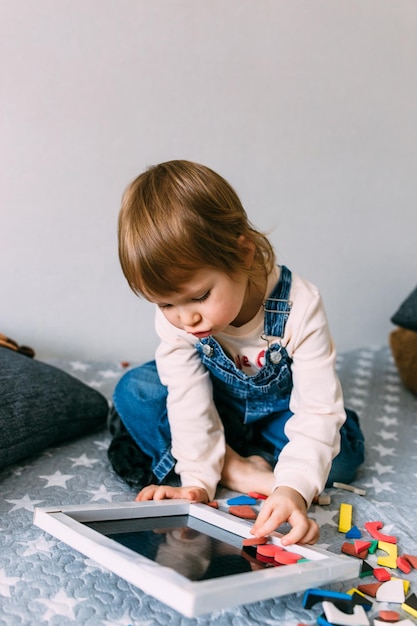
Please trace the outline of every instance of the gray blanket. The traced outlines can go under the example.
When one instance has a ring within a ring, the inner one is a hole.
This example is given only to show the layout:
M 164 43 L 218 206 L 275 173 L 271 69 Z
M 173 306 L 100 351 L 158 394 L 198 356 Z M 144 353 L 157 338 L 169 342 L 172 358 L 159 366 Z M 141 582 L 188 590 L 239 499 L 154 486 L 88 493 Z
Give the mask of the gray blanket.
M 294 626 L 299 623 L 314 624 L 322 611 L 320 604 L 307 611 L 302 605 L 303 592 L 242 606 L 192 619 L 186 618 L 100 566 L 33 525 L 33 508 L 59 505 L 132 501 L 136 494 L 112 472 L 106 455 L 109 439 L 107 432 L 103 431 L 47 451 L 22 465 L 11 467 L 0 474 L 1 495 L 0 508 L 0 625 L 108 626 L 199 625 L 240 626 L 276 624 Z M 402 386 L 388 348 L 372 347 L 340 355 L 338 369 L 344 390 L 346 406 L 357 409 L 366 438 L 366 460 L 357 477 L 356 485 L 367 491 L 365 496 L 334 488 L 326 492 L 332 499 L 328 506 L 312 506 L 310 513 L 321 526 L 320 546 L 338 554 L 346 537 L 338 529 L 339 508 L 342 501 L 353 504 L 353 523 L 362 530 L 367 521 L 383 521 L 383 533 L 398 536 L 399 553 L 417 554 L 416 496 L 414 490 L 417 474 L 417 399 Z M 109 398 L 122 369 L 115 363 L 53 362 L 58 366 L 98 389 Z M 372 577 L 327 585 L 329 589 L 345 591 L 362 583 L 377 581 Z M 391 574 L 410 581 L 410 593 L 417 593 L 417 569 L 406 575 L 395 568 Z M 397 605 L 390 605 L 413 622 L 417 620 Z M 380 603 L 372 610 L 371 621 L 381 608 Z M 228 493 L 219 491 L 220 498 Z M 376 556 L 369 559 L 375 565 Z

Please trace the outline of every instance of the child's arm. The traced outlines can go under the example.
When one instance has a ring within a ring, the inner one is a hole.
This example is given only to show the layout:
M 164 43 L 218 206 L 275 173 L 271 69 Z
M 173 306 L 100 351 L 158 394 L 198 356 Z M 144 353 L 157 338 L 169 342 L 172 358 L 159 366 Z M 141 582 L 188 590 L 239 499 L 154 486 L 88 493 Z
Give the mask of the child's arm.
M 287 522 L 292 526 L 291 531 L 282 538 L 282 545 L 289 545 L 295 543 L 315 544 L 319 537 L 319 528 L 315 521 L 311 519 L 307 516 L 307 509 L 305 499 L 296 491 L 289 487 L 282 486 L 275 489 L 274 491 L 265 501 L 254 525 L 251 532 L 256 536 L 266 536 L 277 529 L 283 523 Z
M 173 499 L 187 499 L 196 502 L 207 503 L 209 499 L 207 491 L 201 487 L 176 487 L 165 485 L 149 485 L 140 491 L 135 500 L 139 501 Z

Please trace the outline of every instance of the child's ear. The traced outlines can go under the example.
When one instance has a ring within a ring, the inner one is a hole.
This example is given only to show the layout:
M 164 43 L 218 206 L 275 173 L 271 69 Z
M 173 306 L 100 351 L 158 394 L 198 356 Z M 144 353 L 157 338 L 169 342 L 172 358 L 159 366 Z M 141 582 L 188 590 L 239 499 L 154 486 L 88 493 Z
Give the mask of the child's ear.
M 256 250 L 255 243 L 244 235 L 240 235 L 238 239 L 238 244 L 242 251 L 242 259 L 244 263 L 244 268 L 248 269 L 252 266 L 255 255 Z

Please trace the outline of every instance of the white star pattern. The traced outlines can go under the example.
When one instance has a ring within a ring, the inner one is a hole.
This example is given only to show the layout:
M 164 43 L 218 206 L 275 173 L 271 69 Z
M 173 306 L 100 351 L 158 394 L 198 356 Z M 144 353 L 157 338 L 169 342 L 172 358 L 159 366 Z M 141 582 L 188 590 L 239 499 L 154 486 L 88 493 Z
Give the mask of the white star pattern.
M 47 610 L 42 617 L 44 621 L 50 620 L 53 616 L 61 615 L 75 622 L 74 608 L 83 600 L 77 600 L 69 596 L 62 589 L 56 593 L 54 597 L 49 599 L 43 599 L 39 598 L 35 601 L 47 606 Z
M 86 372 L 90 367 L 90 365 L 84 362 L 78 361 L 72 361 L 71 363 L 70 361 L 70 366 L 73 371 L 84 372 Z
M 152 626 L 155 622 L 152 620 L 146 620 L 139 623 L 133 621 L 128 612 L 124 612 L 123 616 L 117 618 L 117 626 L 133 626 L 134 624 L 138 626 Z M 114 626 L 114 621 L 107 621 L 107 620 L 102 623 L 106 626 Z
M 84 452 L 83 454 L 76 458 L 69 457 L 69 460 L 73 461 L 72 467 L 81 466 L 90 468 L 94 466 L 94 464 L 98 463 L 98 459 L 92 459 L 88 458 Z
M 384 430 L 377 433 L 384 441 L 392 440 L 390 441 L 398 441 L 398 435 L 396 432 L 392 432 L 384 431 Z
M 117 371 L 109 369 L 107 370 L 102 370 L 97 373 L 106 379 L 116 378 L 120 377 L 120 371 Z
M 32 500 L 29 495 L 26 494 L 25 496 L 19 499 L 7 499 L 6 501 L 10 503 L 16 505 L 9 511 L 12 512 L 21 509 L 25 509 L 29 511 L 33 511 L 35 506 L 44 500 Z
M 376 418 L 376 422 L 381 422 L 385 427 L 395 426 L 398 426 L 399 424 L 398 418 L 394 417 L 390 417 L 384 416 L 382 417 Z
M 329 510 L 327 507 L 315 506 L 313 511 L 309 510 L 309 516 L 314 519 L 320 527 L 326 524 L 333 526 L 338 526 L 338 521 L 333 518 L 339 514 L 339 510 Z
M 49 476 L 39 476 L 39 478 L 44 479 L 48 482 L 44 487 L 56 487 L 56 486 L 60 487 L 67 488 L 67 483 L 70 479 L 74 478 L 74 475 L 68 475 L 62 474 L 58 469 L 55 473 Z
M 373 449 L 377 451 L 382 457 L 387 456 L 396 456 L 396 454 L 394 448 L 387 448 L 382 445 L 383 444 L 379 444 L 375 446 L 371 446 L 372 448 Z
M 52 548 L 57 545 L 55 540 L 47 540 L 43 534 L 35 540 L 23 543 L 24 542 L 19 542 L 26 546 L 25 550 L 22 554 L 23 557 L 26 557 L 38 554 L 39 552 L 50 553 Z
M 7 619 L 9 615 L 20 624 L 42 623 L 48 624 L 96 622 L 108 626 L 150 626 L 155 623 L 154 613 L 159 610 L 158 602 L 91 559 L 66 547 L 65 543 L 33 524 L 33 509 L 37 506 L 57 507 L 78 504 L 82 507 L 89 502 L 101 502 L 107 508 L 111 502 L 135 499 L 131 488 L 112 470 L 106 454 L 111 438 L 109 432 L 99 431 L 82 438 L 48 448 L 21 464 L 12 466 L 2 476 L 2 497 L 0 501 L 0 614 Z M 365 521 L 382 520 L 382 534 L 398 535 L 399 547 L 403 553 L 417 554 L 412 493 L 407 487 L 417 475 L 417 400 L 404 389 L 394 363 L 388 367 L 389 349 L 385 348 L 381 359 L 381 347 L 376 353 L 371 347 L 365 351 L 355 350 L 355 357 L 337 357 L 347 407 L 356 408 L 365 434 L 366 458 L 358 472 L 357 481 L 367 492 L 365 498 L 333 488 L 325 490 L 332 498 L 329 506 L 313 505 L 308 514 L 319 523 L 321 534 L 317 548 L 338 554 L 345 537 L 338 529 L 341 501 L 353 504 L 352 523 L 360 528 L 364 538 L 369 538 L 364 527 Z M 230 610 L 226 609 L 212 614 L 211 621 L 218 619 L 226 626 L 239 619 L 245 622 L 287 626 L 312 619 L 302 607 L 302 592 Z M 66 361 L 64 369 L 92 387 L 97 387 L 110 404 L 115 382 L 126 370 L 118 362 L 98 364 Z M 330 582 L 332 590 L 344 591 L 352 586 L 351 580 Z M 227 510 L 228 490 L 221 488 L 218 493 L 220 510 Z M 411 591 L 416 591 L 417 571 L 413 569 L 408 576 Z M 174 620 L 169 607 L 163 607 L 166 623 Z M 378 554 L 368 556 L 367 560 L 376 567 Z
M 105 439 L 106 440 L 98 441 L 94 441 L 94 443 L 100 451 L 101 450 L 107 450 L 108 447 L 110 443 L 110 436 Z
M 10 589 L 16 585 L 21 579 L 18 577 L 8 577 L 4 569 L 0 569 L 0 596 L 7 597 L 11 597 Z
M 95 388 L 99 388 L 103 386 L 104 382 L 104 381 L 97 380 L 93 380 L 89 382 L 89 386 Z
M 377 462 L 376 461 L 374 465 L 369 467 L 370 470 L 374 470 L 375 471 L 380 475 L 384 473 L 395 473 L 393 466 L 389 465 L 383 465 Z
M 373 477 L 371 482 L 366 484 L 367 487 L 370 487 L 374 489 L 376 494 L 380 493 L 382 491 L 387 491 L 394 492 L 395 490 L 391 488 L 392 482 L 383 482 L 379 481 L 379 479 L 375 477 Z
M 114 492 L 108 491 L 106 487 L 102 484 L 98 489 L 94 490 L 90 490 L 87 492 L 94 495 L 91 499 L 92 502 L 100 500 L 104 500 L 110 502 L 112 501 L 112 497 L 119 494 L 119 492 Z

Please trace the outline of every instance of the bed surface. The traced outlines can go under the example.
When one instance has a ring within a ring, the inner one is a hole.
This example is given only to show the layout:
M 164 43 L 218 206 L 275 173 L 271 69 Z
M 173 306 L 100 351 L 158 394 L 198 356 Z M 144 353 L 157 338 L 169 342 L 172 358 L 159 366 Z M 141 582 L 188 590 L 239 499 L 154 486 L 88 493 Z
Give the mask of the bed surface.
M 322 611 L 319 604 L 309 611 L 302 608 L 303 592 L 242 606 L 230 611 L 222 611 L 195 618 L 187 618 L 154 599 L 33 525 L 33 508 L 59 505 L 132 501 L 136 494 L 111 470 L 106 453 L 110 438 L 104 430 L 49 450 L 21 465 L 15 465 L 0 473 L 0 625 L 26 625 L 133 626 L 194 626 L 215 623 L 220 626 L 244 626 L 276 624 L 283 626 L 296 626 L 300 622 L 313 625 Z M 342 502 L 353 504 L 353 524 L 362 529 L 367 521 L 383 521 L 383 533 L 398 536 L 399 553 L 417 555 L 416 486 L 417 468 L 417 398 L 404 389 L 387 346 L 357 350 L 338 356 L 338 369 L 345 395 L 345 405 L 358 411 L 366 440 L 366 459 L 354 484 L 367 491 L 365 496 L 334 488 L 325 492 L 332 497 L 328 506 L 312 506 L 309 514 L 319 522 L 321 535 L 318 546 L 339 554 L 346 535 L 338 532 L 339 507 Z M 53 364 L 96 388 L 109 398 L 116 382 L 125 370 L 117 363 L 67 362 L 54 360 Z M 374 578 L 362 578 L 326 586 L 332 590 L 345 591 L 361 583 L 376 582 Z M 406 575 L 396 569 L 392 574 L 410 581 L 410 592 L 417 593 L 417 569 Z M 389 607 L 400 611 L 402 618 L 417 622 L 411 615 L 402 612 L 398 603 Z M 218 496 L 223 500 L 230 494 L 220 489 Z

